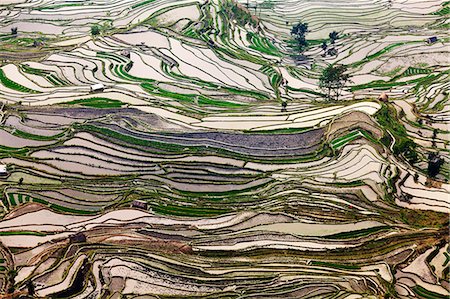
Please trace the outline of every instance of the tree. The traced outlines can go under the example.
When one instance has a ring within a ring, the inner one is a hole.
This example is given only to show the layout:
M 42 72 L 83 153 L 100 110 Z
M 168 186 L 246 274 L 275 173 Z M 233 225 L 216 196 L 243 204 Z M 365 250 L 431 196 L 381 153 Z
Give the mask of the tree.
M 348 67 L 344 65 L 331 65 L 324 69 L 319 80 L 319 87 L 327 92 L 327 98 L 330 100 L 335 99 L 333 100 L 338 100 L 342 90 L 346 84 L 349 80 L 349 76 L 346 72 Z
M 13 35 L 17 35 L 18 31 L 18 28 L 16 27 L 12 27 L 11 30 L 11 34 Z
M 33 282 L 30 280 L 29 279 L 26 283 L 26 286 L 28 291 L 28 295 L 33 296 L 35 293 L 35 288 Z
M 95 25 L 94 24 L 91 28 L 91 33 L 92 35 L 96 35 L 100 34 L 100 30 L 99 26 Z
M 328 47 L 326 41 L 323 41 L 322 45 L 321 46 L 321 47 L 324 52 L 325 54 Z
M 301 22 L 295 25 L 294 25 L 291 31 L 291 35 L 295 38 L 296 41 L 300 51 L 302 52 L 307 48 L 308 44 L 305 35 L 308 31 L 308 25 L 309 24 Z
M 428 167 L 427 172 L 430 178 L 431 177 L 435 177 L 438 173 L 439 175 L 440 169 L 441 167 L 444 162 L 444 160 L 436 153 L 430 153 L 428 157 Z
M 330 56 L 336 56 L 338 53 L 336 48 L 334 47 L 329 49 L 328 48 L 327 54 Z
M 296 38 L 297 44 L 300 52 L 302 52 L 307 48 L 308 44 L 308 43 L 305 37 L 303 36 Z
M 281 112 L 286 112 L 287 104 L 287 102 L 286 101 L 282 101 L 282 107 Z
M 291 35 L 296 36 L 304 36 L 308 30 L 308 25 L 305 21 L 305 23 L 299 22 L 298 24 L 294 25 L 291 31 Z
M 7 292 L 11 294 L 12 293 L 14 293 L 15 287 L 15 278 L 17 275 L 17 270 L 13 269 L 10 269 L 7 274 L 8 278 L 8 283 Z
M 338 38 L 338 32 L 334 31 L 330 32 L 332 33 L 329 33 L 329 34 L 330 41 L 333 45 L 335 42 Z

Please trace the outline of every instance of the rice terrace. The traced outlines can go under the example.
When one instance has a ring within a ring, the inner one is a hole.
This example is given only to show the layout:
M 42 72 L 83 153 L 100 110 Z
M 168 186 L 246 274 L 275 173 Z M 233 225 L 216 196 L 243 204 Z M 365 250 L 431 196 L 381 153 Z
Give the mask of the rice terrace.
M 449 198 L 450 47 L 449 27 L 450 1 L 437 0 L 0 0 L 0 298 L 141 298 L 279 299 L 300 298 L 348 299 L 407 298 L 444 299 L 450 297 Z

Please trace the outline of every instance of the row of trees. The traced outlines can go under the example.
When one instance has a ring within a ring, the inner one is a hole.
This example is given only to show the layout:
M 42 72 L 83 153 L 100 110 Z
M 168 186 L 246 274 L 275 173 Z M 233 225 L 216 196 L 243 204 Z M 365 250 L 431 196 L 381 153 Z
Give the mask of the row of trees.
M 438 153 L 433 153 L 435 152 L 428 154 L 428 165 L 427 172 L 429 177 L 435 177 L 439 174 L 441 166 L 444 164 L 444 160 L 440 157 Z
M 309 44 L 306 38 L 306 34 L 308 31 L 308 23 L 304 22 L 299 22 L 299 23 L 293 26 L 291 30 L 291 34 L 296 42 L 298 51 L 303 52 L 307 49 Z M 337 31 L 333 31 L 328 34 L 330 35 L 329 36 L 330 44 L 334 45 L 336 41 L 339 37 L 339 33 Z M 322 43 L 321 47 L 324 51 L 324 52 L 328 49 L 328 45 L 326 40 L 325 39 Z
M 344 65 L 331 65 L 323 70 L 319 82 L 319 86 L 326 94 L 327 100 L 337 100 L 346 84 L 349 80 L 349 76 L 347 73 L 347 67 Z M 296 50 L 302 54 L 307 49 L 309 44 L 306 38 L 306 35 L 308 31 L 308 23 L 304 22 L 300 22 L 292 27 L 291 34 L 294 38 L 297 47 Z M 334 45 L 339 36 L 338 31 L 333 31 L 329 33 L 329 38 L 330 44 Z M 324 52 L 324 56 L 326 55 L 328 47 L 327 41 L 325 39 L 322 43 L 321 47 Z M 334 47 L 328 50 L 328 54 L 335 55 L 338 53 Z
M 97 25 L 93 25 L 91 28 L 91 35 L 99 35 L 100 33 L 100 27 Z

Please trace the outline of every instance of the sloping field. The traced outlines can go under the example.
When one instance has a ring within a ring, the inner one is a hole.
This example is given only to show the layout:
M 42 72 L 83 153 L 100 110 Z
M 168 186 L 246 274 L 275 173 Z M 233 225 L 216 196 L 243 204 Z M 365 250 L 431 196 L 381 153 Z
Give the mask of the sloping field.
M 450 291 L 449 211 L 449 73 L 448 2 L 408 0 L 401 1 L 211 0 L 0 0 L 0 260 L 0 298 L 340 298 L 448 298 Z M 344 66 L 348 80 L 325 87 L 323 78 L 329 67 Z M 294 34 L 298 23 L 308 23 L 302 38 Z

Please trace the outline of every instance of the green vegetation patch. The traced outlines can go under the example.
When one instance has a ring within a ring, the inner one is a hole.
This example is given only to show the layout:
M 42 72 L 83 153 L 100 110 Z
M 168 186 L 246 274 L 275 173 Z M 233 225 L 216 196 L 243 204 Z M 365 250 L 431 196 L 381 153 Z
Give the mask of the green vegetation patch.
M 224 87 L 220 88 L 228 92 L 244 96 L 255 98 L 261 100 L 268 100 L 271 98 L 268 95 L 261 92 L 249 90 L 244 90 L 236 88 L 230 87 Z
M 441 9 L 437 11 L 432 13 L 434 15 L 444 16 L 450 14 L 450 7 L 449 3 L 450 3 L 449 1 L 445 1 L 447 2 L 442 3 L 443 8 L 441 8 Z
M 51 136 L 37 135 L 26 132 L 19 130 L 16 129 L 12 134 L 19 137 L 26 139 L 44 141 L 50 141 L 55 140 L 59 138 L 64 136 L 65 134 L 64 132 Z
M 235 108 L 245 106 L 245 104 L 218 100 L 212 99 L 202 95 L 190 94 L 182 94 L 168 91 L 160 88 L 149 83 L 142 83 L 141 87 L 149 93 L 155 95 L 169 98 L 178 100 L 182 102 L 196 103 L 201 106 L 215 106 L 220 107 Z
M 142 1 L 131 6 L 133 7 L 130 8 L 134 9 L 145 5 L 151 3 L 155 1 L 156 0 L 144 0 L 146 1 Z
M 401 76 L 405 77 L 408 76 L 412 76 L 422 74 L 427 74 L 432 73 L 432 70 L 428 69 L 412 67 L 408 67 L 405 71 Z
M 23 65 L 20 65 L 21 70 L 26 73 L 35 75 L 40 76 L 44 78 L 51 83 L 56 86 L 61 86 L 68 85 L 68 83 L 61 79 L 54 73 L 50 71 L 34 68 L 27 65 L 21 64 Z
M 96 108 L 119 108 L 125 105 L 126 104 L 118 100 L 100 97 L 91 97 L 93 98 L 80 99 L 67 102 L 64 104 L 73 105 L 78 105 Z
M 50 203 L 44 200 L 37 198 L 33 198 L 32 201 L 38 203 L 45 205 L 48 205 L 51 209 L 62 212 L 73 214 L 87 215 L 94 214 L 95 214 L 99 211 L 92 211 L 75 209 L 62 206 Z
M 26 156 L 29 153 L 30 149 L 26 147 L 18 148 L 12 148 L 0 145 L 0 158 L 9 157 L 12 155 Z
M 197 217 L 201 217 L 214 216 L 224 214 L 232 211 L 229 209 L 221 209 L 206 207 L 179 206 L 175 205 L 153 205 L 152 208 L 153 211 L 159 214 L 168 215 L 182 216 Z
M 361 267 L 357 265 L 351 264 L 338 264 L 326 262 L 318 261 L 313 261 L 312 260 L 311 265 L 316 266 L 320 266 L 333 268 L 345 270 L 356 270 L 361 269 Z
M 361 137 L 363 137 L 374 143 L 378 143 L 378 141 L 369 133 L 367 131 L 358 129 L 351 132 L 343 136 L 336 138 L 335 139 L 331 141 L 331 146 L 334 150 L 338 149 L 348 143 Z
M 397 118 L 397 114 L 395 109 L 385 104 L 384 103 L 382 107 L 375 115 L 379 124 L 393 135 L 396 140 L 393 147 L 394 154 L 398 155 L 403 154 L 409 161 L 413 163 L 417 161 L 417 154 L 415 150 L 417 146 L 408 136 L 406 128 L 401 124 Z M 383 138 L 380 140 L 386 142 L 388 139 Z M 388 148 L 391 144 L 385 144 Z
M 417 286 L 413 287 L 413 291 L 422 298 L 433 299 L 448 299 L 448 296 L 442 295 L 428 290 L 422 287 L 423 286 L 415 285 Z
M 362 60 L 354 63 L 349 66 L 353 67 L 357 67 L 378 57 L 388 52 L 397 47 L 410 43 L 420 43 L 423 41 L 417 42 L 419 41 L 407 41 L 409 42 L 404 42 L 396 43 L 392 44 L 377 52 L 368 56 Z
M 42 93 L 19 84 L 11 80 L 7 77 L 2 69 L 0 69 L 0 82 L 6 87 L 16 91 L 27 93 Z
M 249 47 L 262 53 L 263 53 L 274 56 L 281 56 L 281 54 L 279 50 L 274 45 L 271 41 L 266 38 L 252 32 L 248 32 L 247 35 L 247 39 L 251 44 Z
M 360 137 L 364 136 L 359 129 L 355 131 L 353 131 L 348 134 L 337 138 L 330 142 L 333 149 L 337 149 L 350 142 L 359 138 Z
M 377 227 L 373 227 L 359 230 L 344 232 L 326 236 L 323 238 L 330 239 L 343 239 L 356 238 L 369 235 L 380 231 L 388 230 L 391 226 L 379 226 Z
M 62 8 L 66 7 L 81 6 L 86 5 L 83 3 L 65 3 L 63 4 L 53 5 L 41 7 L 35 8 L 37 10 L 53 10 Z
M 20 235 L 24 235 L 41 236 L 45 236 L 47 235 L 41 232 L 29 231 L 0 231 L 0 236 L 5 236 Z
M 444 71 L 438 74 L 429 74 L 422 77 L 404 81 L 395 81 L 398 79 L 406 76 L 406 75 L 410 76 L 414 72 L 422 72 L 419 74 L 426 74 L 429 72 L 425 69 L 411 68 L 400 75 L 388 81 L 378 80 L 373 81 L 365 84 L 357 85 L 351 87 L 350 90 L 353 91 L 361 90 L 371 88 L 381 90 L 385 90 L 389 89 L 393 87 L 401 86 L 405 86 L 413 84 L 416 84 L 416 89 L 422 85 L 425 89 L 434 82 L 438 80 L 443 76 L 449 74 L 450 70 Z

